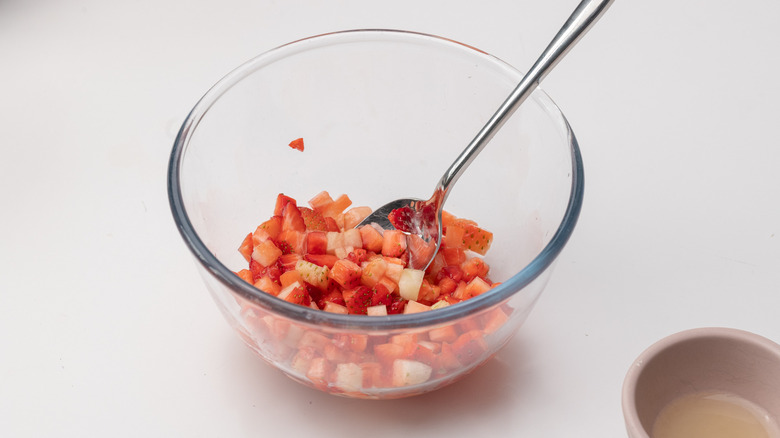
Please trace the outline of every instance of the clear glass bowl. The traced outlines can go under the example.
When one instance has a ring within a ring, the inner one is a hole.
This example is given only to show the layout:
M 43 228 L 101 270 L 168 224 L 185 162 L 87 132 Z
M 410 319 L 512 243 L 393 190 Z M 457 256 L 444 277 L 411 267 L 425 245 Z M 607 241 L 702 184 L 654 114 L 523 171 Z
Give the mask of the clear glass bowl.
M 472 219 L 494 234 L 494 243 L 484 259 L 491 265 L 490 279 L 502 283 L 488 292 L 450 307 L 415 314 L 379 316 L 333 314 L 285 302 L 242 281 L 234 272 L 247 266 L 237 249 L 245 235 L 271 215 L 276 196 L 283 192 L 303 203 L 324 189 L 333 195 L 347 194 L 355 205 L 377 207 L 393 199 L 409 196 L 428 199 L 441 175 L 520 80 L 522 74 L 504 62 L 475 48 L 435 36 L 392 30 L 356 30 L 316 36 L 281 46 L 253 59 L 229 73 L 203 96 L 184 121 L 174 145 L 169 165 L 168 188 L 173 217 L 217 306 L 245 343 L 264 360 L 299 382 L 332 394 L 371 399 L 398 398 L 427 392 L 455 382 L 491 358 L 514 334 L 530 312 L 550 276 L 553 263 L 573 231 L 583 199 L 583 169 L 577 142 L 563 114 L 545 93 L 537 89 L 488 145 L 452 190 L 445 209 L 459 217 Z M 287 143 L 303 136 L 306 151 L 292 150 Z M 388 349 L 403 356 L 386 355 Z

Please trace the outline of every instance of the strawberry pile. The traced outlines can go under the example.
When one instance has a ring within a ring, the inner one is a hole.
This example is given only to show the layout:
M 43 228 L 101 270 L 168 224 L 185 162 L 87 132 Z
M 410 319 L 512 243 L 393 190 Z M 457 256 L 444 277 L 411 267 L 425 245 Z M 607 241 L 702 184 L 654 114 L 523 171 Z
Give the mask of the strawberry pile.
M 442 244 L 431 265 L 424 271 L 412 268 L 409 262 L 411 247 L 415 240 L 401 230 L 386 230 L 370 225 L 356 226 L 372 212 L 369 207 L 350 207 L 352 203 L 348 196 L 342 195 L 334 199 L 325 190 L 310 200 L 307 206 L 298 205 L 296 200 L 283 194 L 277 196 L 273 215 L 245 237 L 239 248 L 249 267 L 235 273 L 259 289 L 289 302 L 334 313 L 380 315 L 420 312 L 452 305 L 485 292 L 496 285 L 488 278 L 489 266 L 477 255 L 485 255 L 492 242 L 493 234 L 478 226 L 475 222 L 444 213 Z

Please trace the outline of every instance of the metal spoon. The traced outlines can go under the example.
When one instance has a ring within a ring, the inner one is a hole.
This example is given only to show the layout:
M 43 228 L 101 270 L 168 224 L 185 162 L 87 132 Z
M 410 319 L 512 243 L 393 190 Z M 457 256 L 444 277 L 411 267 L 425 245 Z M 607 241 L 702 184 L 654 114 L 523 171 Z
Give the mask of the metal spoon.
M 595 23 L 611 4 L 614 0 L 583 0 L 578 6 L 532 67 L 496 112 L 446 171 L 437 185 L 431 198 L 427 200 L 409 198 L 395 200 L 377 209 L 358 225 L 373 224 L 385 230 L 397 229 L 407 233 L 407 250 L 410 255 L 409 265 L 416 269 L 426 269 L 432 261 L 441 243 L 442 226 L 441 222 L 443 206 L 453 185 L 506 121 L 534 90 L 547 74 Z

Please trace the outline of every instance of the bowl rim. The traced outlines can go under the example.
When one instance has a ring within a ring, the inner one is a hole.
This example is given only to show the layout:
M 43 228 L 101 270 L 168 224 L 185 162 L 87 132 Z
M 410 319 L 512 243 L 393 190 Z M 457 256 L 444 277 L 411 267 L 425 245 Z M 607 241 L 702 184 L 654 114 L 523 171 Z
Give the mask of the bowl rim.
M 370 38 L 421 39 L 464 49 L 504 68 L 519 74 L 518 70 L 495 56 L 466 44 L 431 34 L 395 29 L 354 29 L 321 34 L 301 39 L 279 46 L 250 59 L 224 76 L 203 95 L 186 117 L 177 135 L 170 155 L 167 177 L 169 203 L 176 226 L 189 249 L 200 264 L 215 278 L 235 293 L 269 310 L 300 322 L 344 329 L 408 329 L 446 323 L 490 308 L 503 302 L 522 290 L 545 271 L 555 260 L 571 236 L 581 211 L 584 189 L 583 165 L 579 145 L 568 121 L 560 109 L 540 87 L 532 95 L 545 103 L 546 112 L 560 118 L 566 130 L 572 163 L 569 199 L 561 222 L 547 245 L 520 271 L 494 288 L 490 292 L 454 305 L 428 312 L 382 316 L 346 315 L 326 312 L 290 303 L 255 288 L 240 278 L 211 253 L 196 232 L 188 216 L 182 197 L 180 179 L 181 162 L 193 132 L 210 107 L 231 87 L 260 67 L 291 53 L 318 45 L 329 44 L 332 40 Z

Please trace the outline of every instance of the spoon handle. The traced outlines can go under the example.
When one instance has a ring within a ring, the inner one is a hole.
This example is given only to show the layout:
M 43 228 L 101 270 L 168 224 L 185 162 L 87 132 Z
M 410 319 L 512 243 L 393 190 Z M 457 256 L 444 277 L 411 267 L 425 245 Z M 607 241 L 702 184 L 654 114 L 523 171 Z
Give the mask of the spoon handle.
M 441 193 L 441 204 L 445 200 L 451 187 L 506 121 L 534 90 L 547 74 L 596 22 L 611 4 L 614 0 L 583 0 L 578 6 L 532 67 L 501 106 L 447 170 L 438 184 L 436 193 Z

